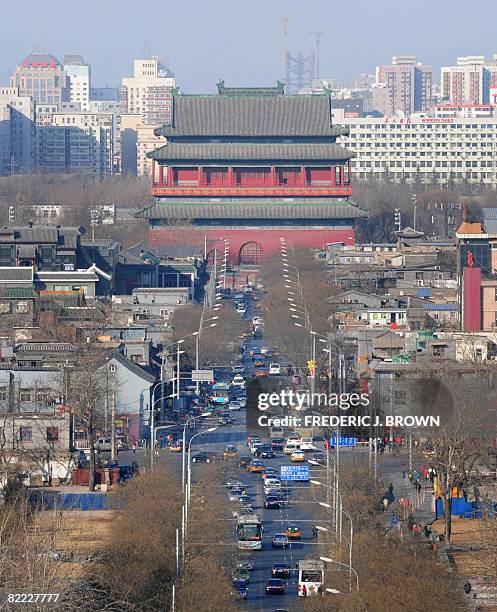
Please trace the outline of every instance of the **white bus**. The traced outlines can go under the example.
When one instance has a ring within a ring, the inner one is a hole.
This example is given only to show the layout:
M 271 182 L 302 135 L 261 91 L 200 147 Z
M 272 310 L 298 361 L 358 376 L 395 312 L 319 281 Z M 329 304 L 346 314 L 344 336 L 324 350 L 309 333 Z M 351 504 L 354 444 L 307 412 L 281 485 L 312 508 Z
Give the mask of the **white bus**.
M 324 563 L 320 560 L 310 559 L 308 560 L 301 560 L 298 564 L 298 597 L 321 595 L 324 581 Z
M 262 550 L 262 526 L 260 520 L 256 514 L 243 514 L 238 517 L 237 524 L 237 528 L 238 548 L 242 550 Z

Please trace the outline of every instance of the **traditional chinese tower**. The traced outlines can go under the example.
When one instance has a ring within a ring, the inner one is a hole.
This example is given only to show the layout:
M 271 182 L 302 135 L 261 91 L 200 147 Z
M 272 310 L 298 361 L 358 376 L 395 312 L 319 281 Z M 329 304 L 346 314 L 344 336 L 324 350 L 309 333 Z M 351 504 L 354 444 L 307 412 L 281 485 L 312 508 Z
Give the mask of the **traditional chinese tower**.
M 280 237 L 295 248 L 302 246 L 320 248 L 329 243 L 354 244 L 354 221 L 367 213 L 349 200 L 352 193 L 350 163 L 352 153 L 336 143 L 337 136 L 348 134 L 346 129 L 331 124 L 331 95 L 285 95 L 282 82 L 273 88 L 227 88 L 220 82 L 217 95 L 185 95 L 174 92 L 172 122 L 157 131 L 167 139 L 167 144 L 149 154 L 153 161 L 153 193 L 156 202 L 137 213 L 150 221 L 150 243 L 155 246 L 163 244 L 207 244 L 208 252 L 229 245 L 231 265 L 249 268 L 279 250 Z

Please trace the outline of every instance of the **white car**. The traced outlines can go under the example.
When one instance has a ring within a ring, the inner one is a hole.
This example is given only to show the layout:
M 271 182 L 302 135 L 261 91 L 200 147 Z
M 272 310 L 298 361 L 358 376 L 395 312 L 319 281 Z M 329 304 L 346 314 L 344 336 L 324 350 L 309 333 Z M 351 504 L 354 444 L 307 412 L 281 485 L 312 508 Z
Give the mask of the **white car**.
M 233 386 L 237 386 L 244 387 L 245 385 L 245 381 L 244 377 L 239 374 L 238 374 L 234 376 L 231 383 Z
M 240 408 L 245 408 L 246 406 L 246 397 L 241 397 L 237 398 L 238 403 L 239 401 Z
M 262 346 L 264 347 L 261 347 L 260 352 L 262 355 L 266 355 L 270 351 L 270 347 L 266 346 Z
M 228 407 L 229 410 L 232 411 L 238 411 L 241 409 L 241 405 L 239 401 L 237 400 L 230 400 Z
M 282 485 L 280 480 L 277 478 L 266 477 L 264 481 L 264 487 L 266 488 L 270 488 L 274 489 L 275 488 L 280 488 L 281 490 Z
M 269 366 L 269 371 L 268 369 L 269 375 L 274 375 L 279 376 L 281 373 L 281 368 L 279 364 L 277 363 L 271 363 Z
M 312 437 L 302 437 L 300 443 L 300 450 L 303 451 L 312 451 L 317 450 L 316 446 L 313 444 L 313 440 Z
M 241 305 L 236 308 L 237 313 L 242 314 L 240 315 L 245 315 L 246 313 L 246 307 Z
M 263 318 L 259 316 L 257 316 L 253 318 L 252 323 L 255 326 L 260 325 L 264 325 Z

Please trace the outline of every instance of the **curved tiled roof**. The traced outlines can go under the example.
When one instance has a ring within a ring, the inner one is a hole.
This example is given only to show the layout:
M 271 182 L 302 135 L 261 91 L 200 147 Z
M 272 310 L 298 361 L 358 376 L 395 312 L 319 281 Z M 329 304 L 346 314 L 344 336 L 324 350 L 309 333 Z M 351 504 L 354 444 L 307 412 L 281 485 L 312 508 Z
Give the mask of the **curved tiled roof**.
M 173 97 L 173 118 L 172 125 L 167 125 L 159 130 L 164 137 L 213 137 L 217 136 L 246 137 L 278 136 L 283 137 L 335 137 L 349 133 L 348 129 L 331 125 L 331 100 L 329 96 L 307 95 L 256 96 L 184 95 L 179 94 Z
M 348 201 L 331 202 L 325 201 L 291 203 L 287 202 L 279 203 L 247 202 L 235 203 L 231 202 L 221 203 L 156 203 L 144 208 L 135 215 L 138 217 L 152 219 L 257 219 L 354 219 L 367 217 L 368 213 L 355 204 Z
M 326 144 L 318 143 L 254 143 L 250 144 L 246 143 L 185 143 L 171 142 L 148 154 L 150 158 L 157 160 L 173 160 L 177 161 L 204 160 L 220 161 L 218 160 L 257 161 L 282 160 L 299 161 L 316 160 L 329 162 L 333 160 L 344 160 L 352 158 L 355 154 L 344 147 L 333 143 Z

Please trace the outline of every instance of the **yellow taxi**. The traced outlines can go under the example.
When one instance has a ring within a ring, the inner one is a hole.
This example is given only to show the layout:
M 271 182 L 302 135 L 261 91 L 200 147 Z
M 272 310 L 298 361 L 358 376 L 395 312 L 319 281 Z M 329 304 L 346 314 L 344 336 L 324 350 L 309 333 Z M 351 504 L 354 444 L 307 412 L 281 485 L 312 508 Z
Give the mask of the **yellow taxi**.
M 287 537 L 288 539 L 299 540 L 301 539 L 302 533 L 301 529 L 297 526 L 293 524 L 288 526 L 284 533 Z
M 267 377 L 268 375 L 266 370 L 258 369 L 254 371 L 254 376 L 257 377 Z
M 261 461 L 257 460 L 252 460 L 247 467 L 247 471 L 254 473 L 259 473 L 264 472 L 265 468 L 264 464 Z
M 183 450 L 182 441 L 176 441 L 171 444 L 169 448 L 170 452 L 172 452 L 181 453 Z
M 305 460 L 305 456 L 302 450 L 294 450 L 290 456 L 290 460 L 293 462 L 304 462 Z

